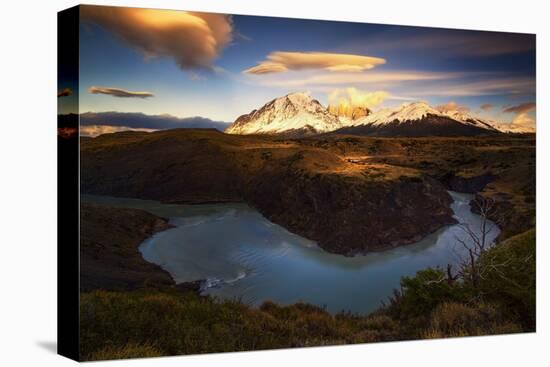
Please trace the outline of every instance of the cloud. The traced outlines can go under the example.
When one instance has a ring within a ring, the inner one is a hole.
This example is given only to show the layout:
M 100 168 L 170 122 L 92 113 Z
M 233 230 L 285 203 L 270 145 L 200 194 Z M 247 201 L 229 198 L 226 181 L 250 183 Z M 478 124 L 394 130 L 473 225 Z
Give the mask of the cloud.
M 438 110 L 442 112 L 458 111 L 463 112 L 467 112 L 471 109 L 470 108 L 466 106 L 460 105 L 453 101 L 452 101 L 445 104 L 439 105 L 435 107 Z
M 73 93 L 71 88 L 65 88 L 62 90 L 58 91 L 57 97 L 59 98 L 62 97 L 66 97 L 72 95 L 72 93 Z
M 520 105 L 511 106 L 504 108 L 503 111 L 505 113 L 509 113 L 524 114 L 533 110 L 536 108 L 536 104 L 533 102 L 527 102 L 529 103 L 518 104 Z
M 535 132 L 536 126 L 536 120 L 528 114 L 536 108 L 535 102 L 529 102 L 517 105 L 509 106 L 503 108 L 503 113 L 511 113 L 516 114 L 513 119 L 511 123 L 505 126 L 506 130 L 510 132 Z
M 113 133 L 127 131 L 133 131 L 152 132 L 156 130 L 152 129 L 138 128 L 133 128 L 125 126 L 120 126 L 98 125 L 89 125 L 85 126 L 80 126 L 80 136 L 96 137 L 100 135 Z
M 154 97 L 153 93 L 149 92 L 141 91 L 130 91 L 118 88 L 108 87 L 101 87 L 91 86 L 88 91 L 93 94 L 103 94 L 110 95 L 114 97 L 125 98 L 145 98 Z
M 378 65 L 385 64 L 386 60 L 382 58 L 361 55 L 318 52 L 291 52 L 278 51 L 269 53 L 266 59 L 255 66 L 244 71 L 244 73 L 253 74 L 264 74 L 285 72 L 291 70 L 321 69 L 333 72 L 358 72 L 371 69 Z
M 489 111 L 493 109 L 494 105 L 489 103 L 484 103 L 486 104 L 483 104 L 479 107 L 484 111 Z
M 371 92 L 359 90 L 355 88 L 347 88 L 345 89 L 337 89 L 331 92 L 328 96 L 329 105 L 336 106 L 362 107 L 365 108 L 372 109 L 383 103 L 385 99 L 390 95 L 386 92 L 382 91 Z
M 81 6 L 81 20 L 94 23 L 113 33 L 129 45 L 142 53 L 146 59 L 161 57 L 171 57 L 181 69 L 212 69 L 212 63 L 218 56 L 221 51 L 232 39 L 232 20 L 228 15 L 165 10 L 99 6 Z
M 288 78 L 281 77 L 273 78 L 268 76 L 258 81 L 254 80 L 255 85 L 259 84 L 266 86 L 289 88 L 302 88 L 305 86 L 332 86 L 331 89 L 336 85 L 360 85 L 367 84 L 371 87 L 374 83 L 379 87 L 388 86 L 405 82 L 422 81 L 432 81 L 450 79 L 461 77 L 465 73 L 447 72 L 427 72 L 405 71 L 398 71 L 380 72 L 374 71 L 369 73 L 354 74 L 348 73 L 327 73 L 308 75 L 298 77 L 292 76 Z
M 531 34 L 519 34 L 492 32 L 479 32 L 438 29 L 418 35 L 410 35 L 408 36 L 401 31 L 394 34 L 390 34 L 382 40 L 373 40 L 368 43 L 369 49 L 375 49 L 378 51 L 401 50 L 399 51 L 417 50 L 421 49 L 430 52 L 436 56 L 441 56 L 445 58 L 451 58 L 464 56 L 469 57 L 491 57 L 531 52 L 535 50 L 536 46 L 535 36 Z
M 536 123 L 534 119 L 530 117 L 527 113 L 520 113 L 515 117 L 511 123 L 507 124 L 501 124 L 499 127 L 504 131 L 514 133 L 536 133 Z
M 478 75 L 478 81 L 470 82 L 457 82 L 431 87 L 416 91 L 414 94 L 418 96 L 452 96 L 456 97 L 471 96 L 504 95 L 521 95 L 534 93 L 535 78 L 529 77 L 498 77 L 491 74 L 486 76 Z
M 222 131 L 229 125 L 225 122 L 215 121 L 201 117 L 196 117 L 180 118 L 166 114 L 162 115 L 148 115 L 141 113 L 105 112 L 93 113 L 95 112 L 88 112 L 80 115 L 80 122 L 81 126 L 91 125 L 100 126 L 116 126 L 134 129 L 151 129 L 156 130 L 182 128 L 213 128 Z
M 535 125 L 535 120 L 532 118 L 526 113 L 520 113 L 513 119 L 512 124 L 513 125 L 523 127 L 531 127 Z

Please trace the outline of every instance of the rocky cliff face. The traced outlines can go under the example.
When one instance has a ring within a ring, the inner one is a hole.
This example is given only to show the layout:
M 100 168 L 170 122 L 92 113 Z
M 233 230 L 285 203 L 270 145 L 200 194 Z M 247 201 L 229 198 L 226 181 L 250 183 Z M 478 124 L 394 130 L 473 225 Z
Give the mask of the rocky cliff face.
M 338 105 L 328 105 L 328 111 L 332 114 L 336 116 L 345 118 L 353 120 L 357 120 L 364 117 L 368 116 L 371 112 L 368 108 L 364 107 L 356 106 L 352 106 L 345 104 Z
M 317 241 L 318 245 L 327 251 L 350 256 L 417 242 L 427 235 L 446 225 L 455 223 L 450 206 L 452 199 L 441 184 L 427 178 L 410 178 L 389 182 L 370 182 L 353 178 L 343 178 L 336 175 L 310 175 L 296 172 L 283 176 L 273 175 L 269 178 L 261 174 L 251 187 L 249 201 L 267 218 L 293 232 Z

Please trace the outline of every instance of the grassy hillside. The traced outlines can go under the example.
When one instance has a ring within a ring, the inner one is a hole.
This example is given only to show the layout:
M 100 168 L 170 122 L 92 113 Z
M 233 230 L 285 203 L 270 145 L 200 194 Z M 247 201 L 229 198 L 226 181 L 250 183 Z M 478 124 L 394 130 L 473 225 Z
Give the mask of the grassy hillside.
M 201 203 L 210 202 L 243 201 L 260 211 L 266 218 L 298 234 L 315 241 L 325 250 L 343 254 L 355 254 L 415 242 L 445 225 L 455 223 L 449 206 L 451 199 L 444 185 L 414 168 L 377 163 L 356 163 L 347 155 L 306 142 L 265 137 L 228 135 L 209 130 L 179 129 L 152 133 L 130 132 L 104 135 L 81 142 L 81 180 L 83 193 L 151 199 L 167 202 Z
M 236 301 L 218 301 L 189 292 L 182 292 L 171 289 L 124 292 L 95 291 L 81 295 L 81 357 L 87 360 L 108 359 L 183 354 L 313 346 L 462 336 L 466 336 L 535 331 L 535 231 L 531 230 L 503 242 L 487 252 L 479 261 L 488 264 L 506 264 L 493 268 L 489 267 L 481 283 L 475 288 L 465 280 L 437 282 L 445 276 L 441 269 L 427 269 L 410 278 L 403 278 L 401 290 L 380 310 L 370 315 L 330 314 L 315 306 L 304 304 L 281 306 L 266 301 L 258 310 Z

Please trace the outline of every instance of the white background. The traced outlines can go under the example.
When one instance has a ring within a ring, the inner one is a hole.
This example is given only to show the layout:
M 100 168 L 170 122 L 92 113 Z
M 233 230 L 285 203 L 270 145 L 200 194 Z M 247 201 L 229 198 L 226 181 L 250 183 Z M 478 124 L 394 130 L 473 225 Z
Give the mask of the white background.
M 5 0 L 0 11 L 0 76 L 0 160 L 0 224 L 2 232 L 0 266 L 0 366 L 64 366 L 76 363 L 55 354 L 56 330 L 56 12 L 78 3 L 73 1 L 51 0 L 35 1 Z M 266 15 L 412 25 L 537 33 L 537 172 L 537 188 L 548 188 L 548 175 L 544 170 L 548 165 L 550 145 L 548 108 L 544 101 L 549 101 L 550 31 L 547 2 L 539 0 L 505 1 L 460 0 L 448 1 L 405 0 L 359 1 L 240 0 L 136 1 L 93 1 L 97 4 L 123 5 L 242 14 Z M 539 191 L 537 196 L 538 240 L 538 330 L 537 334 L 392 343 L 279 351 L 255 352 L 94 363 L 94 365 L 133 366 L 314 366 L 371 365 L 394 366 L 400 364 L 408 366 L 526 366 L 549 365 L 549 324 L 547 268 L 550 264 L 546 247 L 549 236 L 548 196 Z

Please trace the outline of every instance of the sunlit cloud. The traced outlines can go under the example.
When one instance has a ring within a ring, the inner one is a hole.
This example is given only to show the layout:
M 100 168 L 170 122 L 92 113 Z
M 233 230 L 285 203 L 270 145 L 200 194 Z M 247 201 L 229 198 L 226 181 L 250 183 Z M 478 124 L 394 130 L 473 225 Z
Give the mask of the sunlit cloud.
M 448 102 L 448 103 L 436 106 L 435 108 L 440 111 L 443 112 L 449 112 L 454 111 L 467 112 L 471 109 L 469 107 L 462 105 L 460 105 L 453 101 Z
M 384 91 L 369 92 L 350 87 L 351 88 L 340 89 L 336 89 L 329 94 L 328 97 L 329 104 L 334 106 L 343 105 L 354 107 L 360 107 L 372 109 L 382 104 L 389 95 L 390 94 Z
M 524 114 L 529 112 L 535 109 L 537 107 L 536 106 L 535 102 L 527 102 L 529 103 L 525 103 L 504 108 L 503 111 L 505 113 L 509 113 Z
M 383 91 L 369 92 L 350 87 L 343 89 L 334 89 L 328 96 L 328 110 L 333 114 L 340 116 L 345 116 L 352 119 L 356 119 L 366 115 L 369 111 L 383 103 L 385 99 L 389 96 L 389 93 Z
M 531 131 L 534 132 L 536 123 L 535 119 L 528 114 L 536 108 L 535 102 L 529 102 L 516 105 L 504 107 L 502 111 L 505 113 L 516 114 L 513 118 L 511 123 L 507 127 L 508 131 L 513 132 L 527 132 Z
M 511 123 L 507 124 L 501 124 L 500 127 L 505 131 L 515 133 L 524 133 L 528 132 L 535 133 L 536 131 L 536 121 L 526 113 L 521 113 L 514 118 Z
M 244 73 L 253 74 L 261 74 L 278 73 L 294 70 L 321 69 L 333 72 L 359 72 L 371 69 L 378 65 L 385 64 L 386 60 L 382 58 L 361 55 L 337 53 L 315 52 L 289 52 L 277 51 L 269 54 L 264 61 L 260 62 L 259 64 L 244 71 Z
M 534 126 L 535 124 L 535 120 L 531 117 L 525 113 L 520 113 L 513 119 L 512 124 L 513 125 L 521 126 L 523 127 L 527 127 Z
M 489 111 L 493 109 L 494 107 L 494 105 L 489 103 L 485 103 L 480 106 L 480 109 L 484 111 Z
M 100 87 L 92 86 L 87 90 L 92 94 L 101 94 L 110 95 L 114 97 L 125 98 L 143 98 L 141 99 L 152 97 L 154 96 L 153 93 L 144 91 L 130 91 L 118 88 L 110 87 Z
M 62 97 L 66 97 L 72 95 L 72 93 L 73 93 L 71 88 L 65 88 L 62 90 L 58 91 L 57 97 L 59 98 Z
M 232 39 L 232 22 L 230 17 L 226 15 L 165 10 L 96 6 L 81 6 L 81 20 L 95 23 L 118 36 L 129 45 L 142 53 L 146 59 L 161 57 L 172 58 L 181 69 L 211 69 L 213 61 L 217 58 L 221 51 Z

